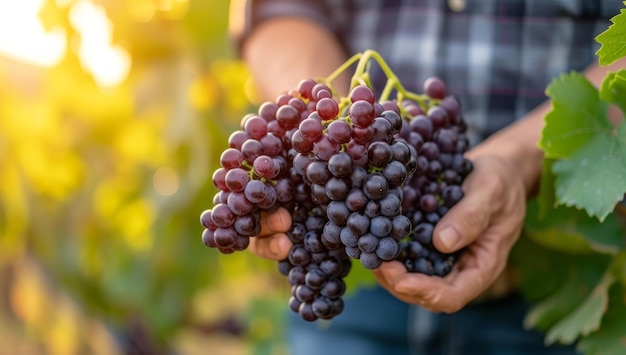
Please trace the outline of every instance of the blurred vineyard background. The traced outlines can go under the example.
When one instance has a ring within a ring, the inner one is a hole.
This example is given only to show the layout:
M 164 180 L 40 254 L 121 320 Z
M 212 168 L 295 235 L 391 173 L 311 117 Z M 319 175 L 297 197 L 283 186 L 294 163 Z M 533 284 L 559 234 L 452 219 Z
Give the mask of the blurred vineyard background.
M 209 206 L 215 191 L 209 179 L 230 132 L 238 127 L 240 117 L 259 103 L 245 66 L 237 60 L 228 31 L 229 0 L 0 0 L 0 353 L 13 354 L 283 354 L 281 323 L 287 291 L 274 264 L 246 254 L 221 256 L 201 244 L 199 214 Z

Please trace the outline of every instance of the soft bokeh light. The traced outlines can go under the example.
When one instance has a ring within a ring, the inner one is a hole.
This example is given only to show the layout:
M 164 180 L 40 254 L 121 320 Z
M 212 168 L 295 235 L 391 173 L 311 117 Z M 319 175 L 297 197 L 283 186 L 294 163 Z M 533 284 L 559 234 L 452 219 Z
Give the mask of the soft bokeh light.
M 112 44 L 112 25 L 103 8 L 85 0 L 81 0 L 73 5 L 70 12 L 70 20 L 73 26 L 81 35 L 81 41 L 78 50 L 79 57 L 83 66 L 91 73 L 99 84 L 105 86 L 113 86 L 119 84 L 128 74 L 131 64 L 130 55 L 119 46 Z
M 38 17 L 38 12 L 44 0 L 22 0 L 18 1 L 8 0 L 0 0 L 0 54 L 37 66 L 50 67 L 57 63 L 62 57 L 66 49 L 66 35 L 64 30 L 60 28 L 54 28 L 47 33 Z
M 176 193 L 179 187 L 179 179 L 178 175 L 175 170 L 169 167 L 161 167 L 157 169 L 153 176 L 153 184 L 155 191 L 159 194 L 163 196 L 170 196 Z
M 210 177 L 219 162 L 219 153 L 227 145 L 228 133 L 250 109 L 254 88 L 244 64 L 234 56 L 227 33 L 228 1 L 207 0 L 0 0 L 0 290 L 0 328 L 0 353 L 61 355 L 146 353 L 192 355 L 210 353 L 244 354 L 253 348 L 280 343 L 279 335 L 284 305 L 281 275 L 275 274 L 275 264 L 246 253 L 224 257 L 202 245 L 199 213 L 210 206 L 215 190 Z M 247 323 L 261 324 L 262 331 L 247 332 Z M 221 312 L 207 313 L 196 308 L 198 303 Z M 253 308 L 250 303 L 258 298 L 261 306 Z M 273 326 L 265 328 L 259 316 Z
M 47 32 L 37 15 L 43 4 L 43 0 L 24 0 L 18 1 L 0 0 L 0 54 L 23 62 L 42 67 L 51 67 L 59 62 L 67 49 L 67 34 L 62 28 L 56 27 Z M 57 0 L 58 7 L 63 7 L 71 5 L 70 20 L 73 27 L 80 35 L 81 40 L 77 48 L 81 63 L 94 78 L 99 85 L 109 87 L 117 85 L 126 78 L 130 69 L 131 61 L 130 57 L 124 49 L 112 43 L 112 25 L 103 8 L 90 1 L 82 0 L 72 3 L 66 0 Z

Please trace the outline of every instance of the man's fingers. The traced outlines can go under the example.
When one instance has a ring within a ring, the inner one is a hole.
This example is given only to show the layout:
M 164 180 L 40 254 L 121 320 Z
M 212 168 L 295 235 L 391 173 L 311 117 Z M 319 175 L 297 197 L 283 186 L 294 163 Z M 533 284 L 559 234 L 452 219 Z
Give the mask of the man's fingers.
M 433 234 L 433 242 L 436 248 L 442 252 L 449 253 L 456 251 L 472 243 L 476 238 L 480 236 L 489 224 L 492 211 L 501 203 L 503 187 L 500 180 L 492 175 L 476 171 L 469 175 L 463 187 L 465 194 L 463 198 L 452 208 L 447 213 L 438 223 Z
M 281 207 L 275 211 L 269 214 L 262 213 L 260 223 L 261 221 L 261 230 L 258 236 L 268 236 L 277 233 L 282 233 L 287 232 L 290 228 L 292 223 L 291 216 L 286 209 Z
M 263 258 L 274 260 L 283 260 L 287 257 L 292 244 L 285 233 L 278 233 L 267 237 L 252 237 L 250 240 L 250 244 L 249 249 L 255 254 Z

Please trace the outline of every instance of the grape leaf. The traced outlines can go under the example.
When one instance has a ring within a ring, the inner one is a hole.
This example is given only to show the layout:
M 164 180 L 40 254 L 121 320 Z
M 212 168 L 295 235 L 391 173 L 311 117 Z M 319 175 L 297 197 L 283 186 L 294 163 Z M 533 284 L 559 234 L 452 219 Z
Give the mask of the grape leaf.
M 542 171 L 538 194 L 537 196 L 538 208 L 537 217 L 541 219 L 545 218 L 549 212 L 553 209 L 556 204 L 555 193 L 555 177 L 552 171 L 552 165 L 557 160 L 553 159 L 545 158 L 542 161 Z
M 545 332 L 571 313 L 576 307 L 580 306 L 602 279 L 611 262 L 611 258 L 597 254 L 581 254 L 577 255 L 552 253 L 551 260 L 540 260 L 549 268 L 537 269 L 533 272 L 527 267 L 520 271 L 522 288 L 526 293 L 529 288 L 536 287 L 539 281 L 544 282 L 545 276 L 552 273 L 551 277 L 559 277 L 558 281 L 552 281 L 559 287 L 552 287 L 551 291 L 535 303 L 524 319 L 524 327 L 529 328 L 534 328 Z M 538 262 L 534 257 L 527 263 Z M 540 256 L 544 258 L 545 254 Z
M 626 319 L 626 296 L 623 288 L 616 284 L 611 290 L 609 306 L 602 320 L 601 328 L 588 336 L 581 339 L 578 346 L 578 350 L 586 354 L 621 355 L 626 353 L 626 333 L 624 323 Z
M 557 159 L 567 157 L 586 144 L 599 132 L 609 131 L 612 127 L 607 119 L 606 113 L 608 105 L 600 99 L 598 91 L 581 73 L 571 72 L 554 79 L 546 89 L 546 94 L 551 97 L 553 109 L 544 117 L 546 122 L 543 130 L 541 139 L 538 144 L 540 148 L 544 150 L 546 157 Z
M 596 41 L 602 45 L 596 53 L 599 58 L 600 65 L 607 65 L 626 55 L 626 9 L 622 9 L 619 14 L 611 18 L 611 24 L 608 29 L 596 36 Z
M 567 158 L 554 163 L 552 172 L 557 175 L 556 184 L 556 193 L 558 203 L 583 209 L 591 216 L 595 216 L 602 222 L 608 214 L 612 212 L 615 206 L 623 197 L 626 190 L 626 124 L 622 123 L 614 130 L 597 134 L 589 143 Z
M 609 270 L 604 275 L 602 279 L 587 298 L 573 311 L 569 315 L 562 319 L 548 331 L 545 341 L 548 346 L 556 342 L 567 344 L 572 344 L 580 335 L 585 336 L 596 330 L 600 327 L 601 320 L 608 306 L 609 299 L 608 294 L 609 288 L 616 281 Z
M 524 327 L 527 329 L 533 328 L 544 332 L 569 313 L 584 300 L 584 295 L 581 295 L 580 288 L 580 282 L 574 277 L 570 276 L 564 286 L 555 293 L 541 302 L 532 307 L 524 319 Z
M 626 113 L 626 69 L 622 69 L 618 72 L 608 72 L 601 85 L 600 94 L 601 99 L 607 102 L 617 105 L 622 111 Z
M 611 254 L 616 254 L 624 248 L 625 241 L 622 237 L 623 229 L 615 215 L 609 215 L 602 223 L 598 223 L 597 219 L 589 216 L 583 211 L 570 207 L 560 206 L 548 211 L 541 219 L 538 212 L 541 208 L 541 200 L 531 200 L 528 204 L 524 227 L 527 235 L 540 245 L 550 248 L 571 253 L 596 252 Z

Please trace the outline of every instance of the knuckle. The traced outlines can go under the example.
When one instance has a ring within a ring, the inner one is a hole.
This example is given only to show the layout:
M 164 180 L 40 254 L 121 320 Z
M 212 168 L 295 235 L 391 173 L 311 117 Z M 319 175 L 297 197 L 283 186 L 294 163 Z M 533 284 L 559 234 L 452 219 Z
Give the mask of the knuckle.
M 485 224 L 485 214 L 488 206 L 484 206 L 476 204 L 466 206 L 464 209 L 458 211 L 457 219 L 459 220 L 461 226 L 461 230 L 467 230 L 473 232 L 477 232 L 483 229 Z

